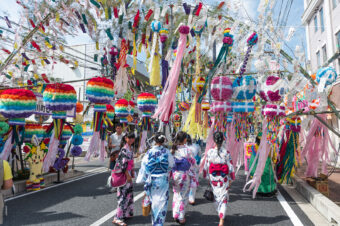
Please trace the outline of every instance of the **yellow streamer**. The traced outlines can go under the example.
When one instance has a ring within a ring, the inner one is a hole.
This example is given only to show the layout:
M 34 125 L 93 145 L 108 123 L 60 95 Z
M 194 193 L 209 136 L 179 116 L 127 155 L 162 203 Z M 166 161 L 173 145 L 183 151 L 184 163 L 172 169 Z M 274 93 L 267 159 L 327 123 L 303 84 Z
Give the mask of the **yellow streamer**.
M 154 56 L 150 56 L 153 57 L 152 66 L 152 68 L 150 74 L 150 85 L 153 86 L 159 86 L 161 85 L 160 68 L 160 54 L 158 52 L 159 47 L 158 42 L 157 42 Z M 154 35 L 158 35 L 156 32 Z
M 96 41 L 96 50 L 99 50 L 99 43 L 100 42 Z
M 196 68 L 195 73 L 196 71 L 196 76 L 199 76 L 200 72 L 200 37 L 198 34 L 196 37 L 197 44 L 196 47 Z
M 50 49 L 54 48 L 53 47 L 49 42 L 45 41 L 45 45 Z
M 37 81 L 39 78 L 39 77 L 35 72 L 33 76 Z
M 183 131 L 187 132 L 193 139 L 198 138 L 203 138 L 204 134 L 200 124 L 195 122 L 195 115 L 196 107 L 196 103 L 194 100 L 193 103 L 190 108 L 188 116 L 184 126 Z
M 57 11 L 56 13 L 56 22 L 59 22 L 60 20 L 60 15 Z
M 131 69 L 133 75 L 135 75 L 135 73 L 137 62 L 137 53 L 136 40 L 135 35 L 134 33 L 133 48 L 133 67 Z

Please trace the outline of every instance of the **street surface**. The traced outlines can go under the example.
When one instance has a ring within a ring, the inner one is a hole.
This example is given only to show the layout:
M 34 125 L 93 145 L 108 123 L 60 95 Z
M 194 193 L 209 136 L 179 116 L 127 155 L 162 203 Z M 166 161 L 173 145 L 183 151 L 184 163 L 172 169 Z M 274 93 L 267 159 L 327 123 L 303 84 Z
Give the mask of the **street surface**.
M 117 204 L 116 197 L 116 193 L 110 194 L 109 189 L 105 187 L 109 173 L 106 168 L 107 163 L 101 163 L 97 160 L 94 160 L 89 163 L 79 160 L 75 169 L 84 171 L 87 173 L 80 178 L 72 179 L 61 184 L 54 185 L 41 191 L 30 194 L 29 193 L 6 200 L 6 204 L 8 207 L 8 215 L 4 221 L 4 225 L 18 226 L 21 225 L 49 225 L 53 226 L 62 225 L 82 226 L 89 225 L 110 225 L 114 215 Z M 267 198 L 263 197 L 259 197 L 253 200 L 250 193 L 244 193 L 242 191 L 245 181 L 244 171 L 240 171 L 235 182 L 231 185 L 229 203 L 225 225 L 314 225 L 305 214 L 282 188 L 277 197 Z M 214 225 L 218 225 L 219 220 L 213 203 L 209 202 L 202 197 L 207 185 L 207 181 L 201 178 L 201 183 L 196 195 L 196 204 L 193 206 L 188 205 L 186 216 L 187 225 L 200 225 L 205 226 Z M 134 188 L 135 208 L 135 215 L 133 219 L 127 221 L 128 225 L 151 225 L 151 217 L 146 217 L 142 216 L 141 202 L 143 194 L 143 185 L 136 184 Z M 172 196 L 172 191 L 168 207 L 168 212 L 165 225 L 178 225 L 173 221 L 171 212 Z M 135 164 L 139 167 L 139 163 Z

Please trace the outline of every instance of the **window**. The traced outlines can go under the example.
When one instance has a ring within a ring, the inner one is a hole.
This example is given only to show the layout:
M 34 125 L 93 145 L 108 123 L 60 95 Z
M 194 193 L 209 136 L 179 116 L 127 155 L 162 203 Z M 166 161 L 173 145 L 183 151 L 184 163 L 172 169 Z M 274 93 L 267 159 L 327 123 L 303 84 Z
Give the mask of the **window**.
M 323 8 L 321 8 L 319 12 L 320 12 L 320 20 L 321 32 L 325 31 L 324 30 L 324 19 L 323 12 Z
M 337 5 L 337 1 L 339 0 L 332 0 L 333 9 L 335 9 Z
M 314 22 L 315 32 L 317 32 L 318 28 L 317 18 L 317 14 L 314 18 Z
M 321 64 L 320 57 L 320 51 L 317 51 L 316 55 L 317 57 L 317 64 L 318 68 L 319 68 Z
M 337 44 L 336 42 L 337 46 L 337 49 L 340 50 L 340 30 L 336 35 L 336 36 Z
M 327 59 L 327 53 L 326 46 L 325 44 L 322 48 L 323 59 L 323 63 L 326 63 Z

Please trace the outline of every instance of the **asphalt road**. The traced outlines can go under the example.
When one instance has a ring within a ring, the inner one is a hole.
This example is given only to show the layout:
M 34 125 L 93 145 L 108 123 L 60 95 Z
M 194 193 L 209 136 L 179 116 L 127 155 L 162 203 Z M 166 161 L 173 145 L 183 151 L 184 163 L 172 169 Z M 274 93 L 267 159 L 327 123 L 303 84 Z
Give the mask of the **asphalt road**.
M 82 170 L 89 172 L 82 179 L 78 179 L 72 182 L 66 182 L 39 192 L 19 197 L 6 201 L 8 208 L 8 215 L 4 221 L 4 225 L 18 226 L 21 225 L 73 225 L 77 226 L 94 225 L 111 225 L 113 213 L 117 205 L 116 198 L 116 194 L 109 194 L 109 189 L 105 187 L 109 172 L 103 172 L 105 164 L 96 161 L 88 163 L 80 163 L 75 169 Z M 230 198 L 225 225 L 294 225 L 291 219 L 276 197 L 268 198 L 259 197 L 253 200 L 250 193 L 243 193 L 242 190 L 245 180 L 245 176 L 241 170 L 236 180 L 232 185 L 230 192 Z M 207 184 L 205 180 L 201 179 L 201 184 L 197 192 L 196 206 L 188 206 L 186 216 L 187 225 L 203 225 L 201 226 L 218 225 L 219 220 L 215 209 L 213 203 L 207 201 L 202 197 Z M 142 217 L 141 200 L 140 195 L 143 191 L 143 185 L 135 185 L 134 190 L 135 198 L 139 198 L 135 203 L 135 214 L 134 218 L 128 221 L 128 225 L 151 225 L 151 217 Z M 284 191 L 280 189 L 282 195 L 303 225 L 314 225 L 303 212 Z M 168 208 L 168 212 L 165 225 L 176 225 L 172 218 L 171 208 L 172 198 L 171 194 Z M 293 219 L 295 226 L 297 222 Z

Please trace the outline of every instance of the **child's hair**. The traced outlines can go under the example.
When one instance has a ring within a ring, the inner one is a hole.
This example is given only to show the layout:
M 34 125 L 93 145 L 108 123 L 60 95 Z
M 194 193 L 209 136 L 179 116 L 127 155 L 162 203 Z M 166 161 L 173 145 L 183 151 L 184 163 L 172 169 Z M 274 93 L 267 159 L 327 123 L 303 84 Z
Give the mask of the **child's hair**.
M 180 133 L 176 133 L 178 134 L 176 135 L 174 143 L 172 147 L 172 154 L 174 154 L 178 147 L 178 145 L 183 144 L 185 140 L 186 140 L 188 135 L 186 135 L 188 134 L 182 131 L 178 132 Z
M 224 140 L 224 136 L 222 132 L 215 132 L 213 136 L 214 141 L 217 147 L 218 152 L 218 156 L 220 151 L 220 150 Z
M 187 136 L 187 143 L 189 146 L 192 145 L 192 140 L 190 135 L 188 133 Z
M 166 138 L 164 134 L 160 132 L 156 132 L 156 134 L 154 136 L 154 140 L 157 144 L 161 144 L 161 145 L 165 142 Z
M 135 134 L 133 132 L 129 132 L 131 133 L 126 134 L 123 136 L 121 141 L 120 148 L 121 149 L 125 146 L 126 142 L 125 138 L 126 140 L 126 138 L 133 139 L 135 138 Z

